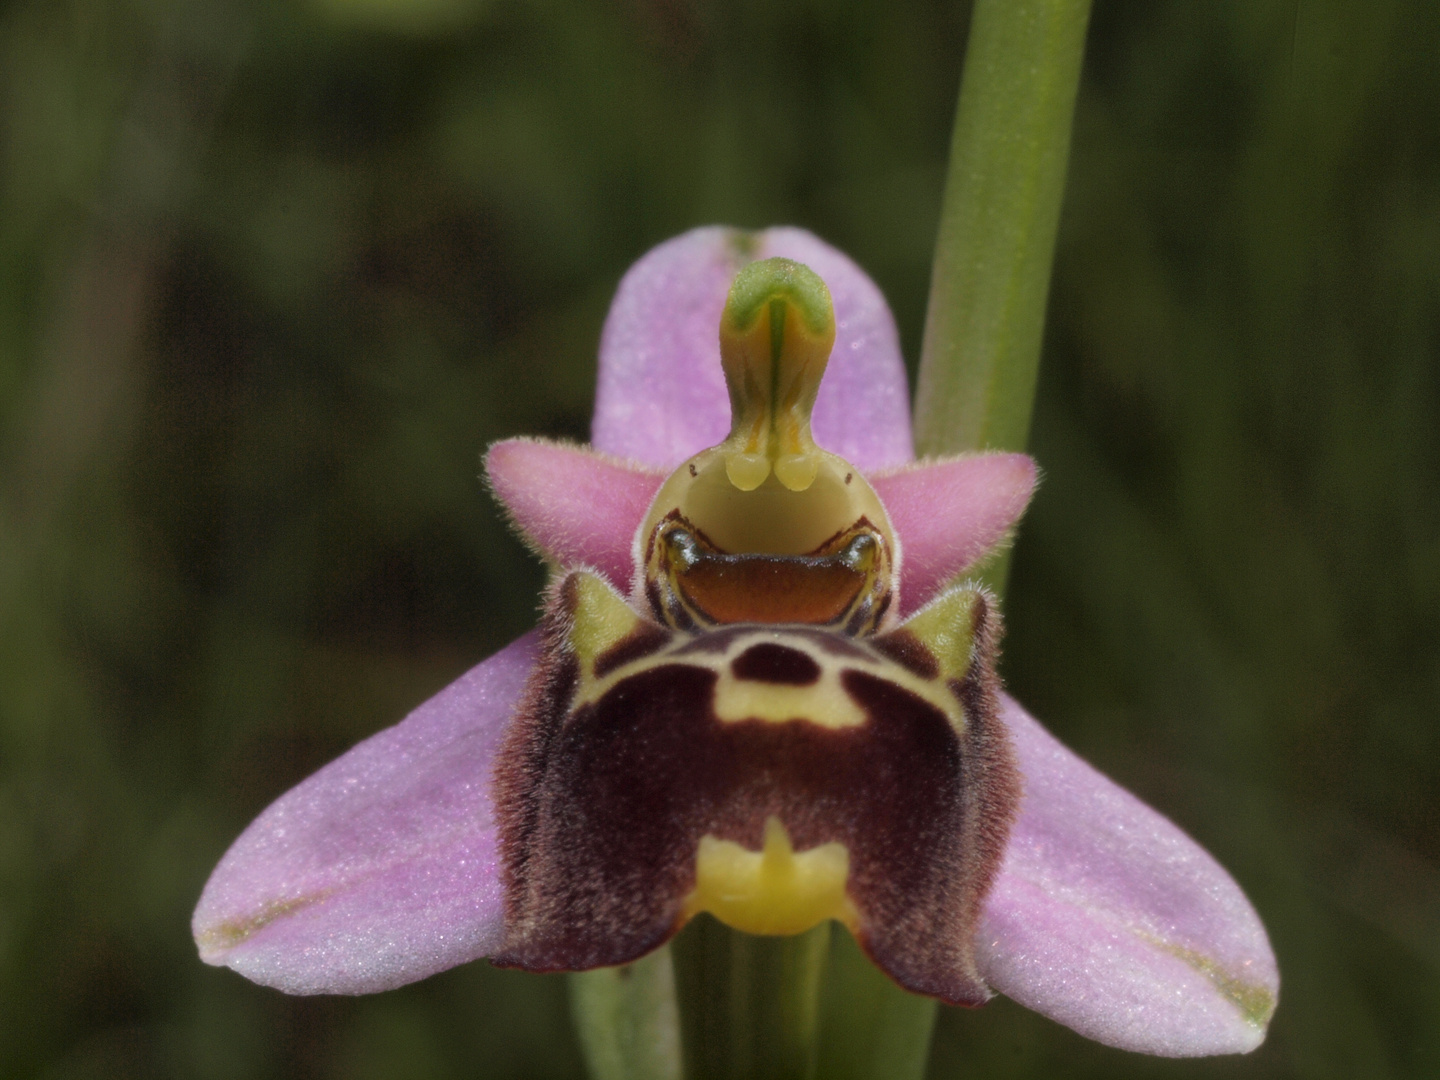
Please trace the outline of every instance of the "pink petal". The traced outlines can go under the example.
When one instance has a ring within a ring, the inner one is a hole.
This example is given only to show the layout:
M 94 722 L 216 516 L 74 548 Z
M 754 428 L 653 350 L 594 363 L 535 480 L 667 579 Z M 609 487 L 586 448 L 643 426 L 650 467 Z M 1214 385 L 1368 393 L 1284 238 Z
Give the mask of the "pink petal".
M 522 534 L 543 556 L 565 567 L 588 566 L 605 575 L 622 593 L 630 588 L 633 565 L 631 546 L 634 533 L 666 474 L 601 454 L 587 448 L 528 439 L 513 439 L 494 444 L 486 456 L 486 469 L 493 490 Z
M 589 565 L 603 573 L 623 592 L 629 586 L 633 569 L 631 545 L 633 534 L 664 476 L 662 472 L 576 446 L 517 438 L 495 444 L 487 456 L 487 469 L 493 489 L 524 536 L 541 554 L 565 566 Z M 981 454 L 905 466 L 871 478 L 902 541 L 902 598 L 905 615 L 919 608 L 953 577 L 967 569 L 1007 536 L 1028 503 L 1037 476 L 1033 460 L 1021 454 Z
M 1024 454 L 991 453 L 920 462 L 893 471 L 868 477 L 885 507 L 902 545 L 901 588 L 902 616 L 918 609 L 949 581 L 973 565 L 1008 536 L 1028 504 L 1038 478 L 1034 461 Z
M 718 338 L 720 314 L 735 274 L 749 261 L 780 255 L 806 263 L 824 279 L 832 295 L 837 323 L 836 344 L 814 409 L 813 428 L 817 443 L 867 471 L 900 464 L 913 457 L 906 378 L 893 319 L 879 289 L 849 258 L 802 229 L 780 228 L 749 234 L 720 226 L 690 231 L 655 248 L 639 260 L 622 279 L 602 333 L 593 444 L 602 451 L 672 470 L 686 458 L 721 441 L 729 432 L 729 405 L 720 364 Z
M 490 793 L 491 763 L 500 735 L 520 695 L 536 655 L 536 635 L 531 632 L 472 670 L 396 724 L 362 743 L 275 801 L 234 843 L 208 881 L 191 924 L 204 961 L 229 966 L 254 981 L 294 994 L 375 992 L 408 983 L 491 952 L 501 941 L 503 906 Z
M 1007 696 L 1002 713 L 1011 730 L 1026 786 L 1024 803 L 977 937 L 977 958 L 983 975 L 996 990 L 1096 1041 L 1129 1050 L 1167 1056 L 1199 1056 L 1250 1051 L 1261 1043 L 1278 995 L 1278 971 L 1262 924 L 1243 893 L 1222 867 L 1180 829 L 1074 755 Z

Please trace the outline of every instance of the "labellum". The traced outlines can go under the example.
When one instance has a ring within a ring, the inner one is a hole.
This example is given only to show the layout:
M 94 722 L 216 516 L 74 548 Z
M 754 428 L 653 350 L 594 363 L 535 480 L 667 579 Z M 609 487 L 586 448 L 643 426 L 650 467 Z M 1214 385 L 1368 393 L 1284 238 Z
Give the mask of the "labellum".
M 751 263 L 735 279 L 720 323 L 720 344 L 733 421 L 729 438 L 682 463 L 661 486 L 634 537 L 635 576 L 628 599 L 595 571 L 569 569 L 547 597 L 540 658 L 498 759 L 496 799 L 506 896 L 505 934 L 494 962 L 534 970 L 578 970 L 630 962 L 662 944 L 701 911 L 749 934 L 797 934 L 829 918 L 845 924 L 879 967 L 905 988 L 958 1004 L 977 1005 L 990 995 L 974 964 L 974 933 L 1019 804 L 1020 787 L 993 668 L 1001 624 L 991 596 L 974 584 L 953 584 L 902 622 L 897 617 L 902 550 L 882 502 L 857 468 L 814 444 L 809 418 L 836 333 L 830 297 L 822 280 L 801 264 L 778 258 Z

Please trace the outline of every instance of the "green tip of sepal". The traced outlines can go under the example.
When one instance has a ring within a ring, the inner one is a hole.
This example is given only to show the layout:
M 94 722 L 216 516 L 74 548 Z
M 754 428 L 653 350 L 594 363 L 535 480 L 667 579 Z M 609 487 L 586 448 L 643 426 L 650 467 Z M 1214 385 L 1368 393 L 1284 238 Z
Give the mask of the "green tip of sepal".
M 732 406 L 732 432 L 725 446 L 727 475 L 734 486 L 743 491 L 754 490 L 772 474 L 788 490 L 803 491 L 814 481 L 820 456 L 810 433 L 810 416 L 834 340 L 835 326 L 830 292 L 818 275 L 802 264 L 781 257 L 753 262 L 740 271 L 731 287 L 719 330 L 723 366 Z

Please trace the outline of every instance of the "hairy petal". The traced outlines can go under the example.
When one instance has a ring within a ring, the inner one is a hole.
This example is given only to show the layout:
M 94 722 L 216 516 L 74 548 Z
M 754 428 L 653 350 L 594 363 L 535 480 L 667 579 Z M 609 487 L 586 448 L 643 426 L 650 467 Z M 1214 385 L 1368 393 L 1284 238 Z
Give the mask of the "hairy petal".
M 518 438 L 494 444 L 485 462 L 492 488 L 526 541 L 545 557 L 565 567 L 588 566 L 601 571 L 623 593 L 633 574 L 632 539 L 636 528 L 665 476 L 659 471 L 578 446 Z M 1033 460 L 1021 454 L 983 454 L 916 463 L 870 477 L 903 544 L 901 595 L 904 615 L 918 610 L 952 579 L 969 569 L 1007 537 L 1027 505 L 1037 477 Z
M 1026 786 L 1022 808 L 977 935 L 977 958 L 982 974 L 995 989 L 1096 1041 L 1129 1050 L 1165 1056 L 1200 1056 L 1250 1051 L 1261 1043 L 1278 997 L 1278 972 L 1265 931 L 1248 900 L 1222 867 L 1179 828 L 1092 768 L 1058 742 L 1010 698 L 1004 698 L 1002 714 L 1011 731 Z
M 906 378 L 893 319 L 879 289 L 848 257 L 804 230 L 782 227 L 751 234 L 721 226 L 693 230 L 658 246 L 639 260 L 621 281 L 602 334 L 593 441 L 598 450 L 669 469 L 729 434 L 730 409 L 719 357 L 718 330 L 728 291 L 738 269 L 752 261 L 781 255 L 806 264 L 824 280 L 832 295 L 837 329 L 835 345 L 812 417 L 816 442 L 866 471 L 901 464 L 913 457 Z
M 405 720 L 363 742 L 285 794 L 257 818 L 228 851 L 206 885 L 191 924 L 204 961 L 229 966 L 254 981 L 294 994 L 375 992 L 402 985 L 492 952 L 502 939 L 503 901 L 490 790 L 493 755 L 536 658 L 536 635 L 531 632 L 481 664 L 411 713 Z
M 867 477 L 883 503 L 902 545 L 902 616 L 918 610 L 952 579 L 968 570 L 1008 538 L 1029 502 L 1038 476 L 1034 460 L 1024 454 L 990 453 L 924 461 Z
M 494 444 L 486 456 L 486 469 L 492 489 L 527 542 L 545 558 L 565 567 L 588 566 L 602 573 L 622 593 L 628 590 L 633 572 L 632 538 L 637 527 L 666 474 L 581 447 L 529 439 L 513 439 Z

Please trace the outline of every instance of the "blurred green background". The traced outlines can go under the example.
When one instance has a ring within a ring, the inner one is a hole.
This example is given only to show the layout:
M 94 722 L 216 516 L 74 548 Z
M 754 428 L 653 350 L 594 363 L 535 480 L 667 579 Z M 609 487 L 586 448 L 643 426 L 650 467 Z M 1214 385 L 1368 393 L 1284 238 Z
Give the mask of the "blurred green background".
M 451 0 L 9 0 L 0 11 L 0 1077 L 572 1078 L 581 1075 L 560 980 L 472 966 L 372 999 L 288 999 L 195 959 L 188 916 L 211 866 L 254 813 L 320 764 L 387 723 L 533 622 L 541 570 L 503 526 L 476 476 L 485 444 L 516 433 L 586 437 L 600 322 L 620 273 L 651 245 L 697 224 L 803 224 L 853 254 L 892 298 L 913 372 L 967 17 L 963 3 Z M 1016 548 L 1004 669 L 1014 691 L 1071 744 L 1198 836 L 1242 881 L 1270 927 L 1285 981 L 1269 1042 L 1249 1058 L 1173 1063 L 1105 1050 L 1007 1002 L 941 1016 L 934 1077 L 1431 1077 L 1440 1072 L 1440 7 L 1431 0 L 1096 0 L 1032 443 L 1047 476 Z

